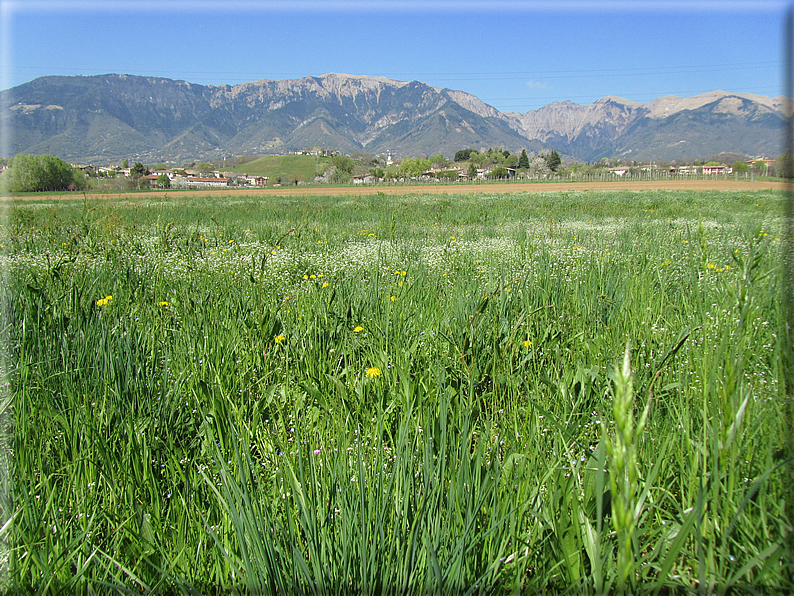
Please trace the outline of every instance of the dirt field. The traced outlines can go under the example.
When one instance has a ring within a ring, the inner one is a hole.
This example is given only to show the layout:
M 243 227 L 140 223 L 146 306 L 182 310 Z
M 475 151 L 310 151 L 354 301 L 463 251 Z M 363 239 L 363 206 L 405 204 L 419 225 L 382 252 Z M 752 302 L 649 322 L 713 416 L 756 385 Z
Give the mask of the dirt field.
M 102 194 L 90 193 L 85 196 L 93 199 L 144 198 L 175 198 L 200 195 L 224 197 L 245 196 L 361 196 L 382 194 L 436 194 L 546 192 L 561 191 L 599 191 L 614 190 L 645 191 L 649 190 L 736 191 L 785 190 L 789 185 L 778 181 L 686 180 L 670 181 L 633 181 L 556 183 L 526 183 L 404 186 L 311 187 L 239 188 L 200 190 L 162 191 Z M 64 193 L 47 195 L 18 197 L 0 197 L 1 201 L 39 200 L 45 196 L 49 199 L 83 199 L 83 193 Z

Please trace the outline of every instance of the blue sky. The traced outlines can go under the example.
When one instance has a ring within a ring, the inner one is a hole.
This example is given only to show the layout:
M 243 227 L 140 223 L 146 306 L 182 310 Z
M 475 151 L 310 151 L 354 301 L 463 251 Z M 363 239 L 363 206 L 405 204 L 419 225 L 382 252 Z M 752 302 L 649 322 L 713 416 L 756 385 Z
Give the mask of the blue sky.
M 585 104 L 610 94 L 643 103 L 667 94 L 686 97 L 718 89 L 772 96 L 783 94 L 782 38 L 784 15 L 790 3 L 772 0 L 607 1 L 561 0 L 420 1 L 299 0 L 285 1 L 79 0 L 0 0 L 0 88 L 10 88 L 40 76 L 115 73 L 169 77 L 201 84 L 233 84 L 261 79 L 284 79 L 335 72 L 414 80 L 471 93 L 498 109 L 525 112 L 559 100 Z

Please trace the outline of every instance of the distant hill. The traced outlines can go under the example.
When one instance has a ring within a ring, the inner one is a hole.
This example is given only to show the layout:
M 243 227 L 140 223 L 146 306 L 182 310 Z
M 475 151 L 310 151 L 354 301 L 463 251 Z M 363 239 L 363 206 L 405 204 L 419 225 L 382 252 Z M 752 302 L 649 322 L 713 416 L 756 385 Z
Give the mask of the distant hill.
M 239 172 L 254 176 L 267 176 L 271 178 L 271 183 L 275 183 L 280 179 L 285 184 L 295 181 L 312 182 L 320 169 L 318 158 L 308 155 L 273 155 L 263 157 L 236 166 L 220 168 L 225 172 Z
M 377 155 L 389 152 L 396 157 L 442 154 L 450 158 L 458 149 L 499 146 L 518 154 L 522 148 L 533 154 L 553 148 L 567 156 L 590 162 L 604 157 L 623 156 L 640 160 L 684 158 L 730 152 L 751 155 L 776 155 L 782 152 L 783 98 L 716 92 L 691 98 L 663 97 L 646 105 L 611 96 L 584 106 L 568 102 L 554 103 L 526 113 L 501 112 L 462 90 L 439 89 L 417 81 L 405 82 L 383 78 L 334 74 L 281 81 L 264 80 L 232 86 L 206 86 L 162 78 L 111 74 L 95 76 L 49 76 L 0 92 L 0 118 L 11 134 L 11 153 L 48 153 L 71 161 L 106 162 L 127 159 L 146 162 L 206 160 L 245 154 L 281 154 L 316 146 L 345 152 L 364 151 Z

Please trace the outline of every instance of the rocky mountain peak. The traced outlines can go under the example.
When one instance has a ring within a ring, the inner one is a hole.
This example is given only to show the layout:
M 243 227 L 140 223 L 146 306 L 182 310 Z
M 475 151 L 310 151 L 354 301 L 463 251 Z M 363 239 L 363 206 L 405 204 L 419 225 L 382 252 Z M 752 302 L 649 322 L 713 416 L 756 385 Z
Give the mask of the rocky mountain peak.
M 322 75 L 283 80 L 266 79 L 234 85 L 202 86 L 183 81 L 118 74 L 72 77 L 44 77 L 2 92 L 0 116 L 13 135 L 12 152 L 47 153 L 81 161 L 134 157 L 139 160 L 200 159 L 246 153 L 279 153 L 317 145 L 346 152 L 357 150 L 403 156 L 443 153 L 451 155 L 460 148 L 499 146 L 514 151 L 540 151 L 554 149 L 567 157 L 589 161 L 616 155 L 630 155 L 636 159 L 670 159 L 705 156 L 725 151 L 755 155 L 781 153 L 781 131 L 792 102 L 782 97 L 774 98 L 719 90 L 687 98 L 670 95 L 645 103 L 610 95 L 583 106 L 569 101 L 555 102 L 529 112 L 501 112 L 465 91 L 437 88 L 421 82 L 331 72 Z

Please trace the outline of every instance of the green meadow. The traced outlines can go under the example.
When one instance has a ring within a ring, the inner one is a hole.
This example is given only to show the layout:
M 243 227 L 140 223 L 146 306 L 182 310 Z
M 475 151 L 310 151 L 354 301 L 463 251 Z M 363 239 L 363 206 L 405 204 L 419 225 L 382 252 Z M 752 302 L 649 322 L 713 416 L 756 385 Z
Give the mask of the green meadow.
M 1 395 L 0 588 L 12 593 L 367 594 L 649 593 L 668 594 L 784 593 L 794 590 L 793 511 L 794 402 L 787 393 L 782 279 L 783 193 L 677 192 L 577 192 L 388 196 L 139 198 L 55 201 L 43 196 L 9 205 L 2 228 L 3 388 Z
M 297 155 L 276 155 L 274 156 L 264 156 L 255 160 L 233 167 L 223 167 L 223 171 L 244 173 L 254 176 L 266 176 L 270 178 L 269 183 L 273 186 L 279 179 L 283 185 L 294 184 L 295 180 L 306 183 L 312 183 L 321 169 L 320 163 L 328 159 L 313 156 Z

